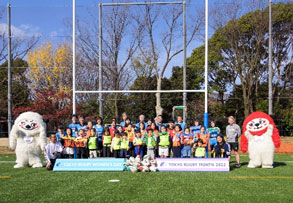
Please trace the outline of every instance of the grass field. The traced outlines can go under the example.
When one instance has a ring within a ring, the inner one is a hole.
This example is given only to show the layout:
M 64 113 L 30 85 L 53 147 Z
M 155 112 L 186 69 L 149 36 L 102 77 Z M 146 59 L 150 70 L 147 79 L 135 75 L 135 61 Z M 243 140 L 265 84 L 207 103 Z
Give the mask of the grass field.
M 33 168 L 13 169 L 15 155 L 0 154 L 0 202 L 154 202 L 252 202 L 293 202 L 293 154 L 277 154 L 275 157 L 275 169 L 247 169 L 248 156 L 241 156 L 242 167 L 239 169 L 234 168 L 235 163 L 232 159 L 231 168 L 231 172 L 182 172 L 142 173 L 120 172 L 56 172 L 48 171 L 44 168 L 32 169 Z M 117 179 L 121 181 L 117 183 L 108 182 L 112 179 Z

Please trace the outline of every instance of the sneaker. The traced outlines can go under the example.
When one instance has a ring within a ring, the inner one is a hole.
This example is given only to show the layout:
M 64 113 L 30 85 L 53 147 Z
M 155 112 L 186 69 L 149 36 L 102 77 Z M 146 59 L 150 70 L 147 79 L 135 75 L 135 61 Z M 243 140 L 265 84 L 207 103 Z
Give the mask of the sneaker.
M 239 168 L 241 167 L 241 164 L 238 164 L 234 167 Z

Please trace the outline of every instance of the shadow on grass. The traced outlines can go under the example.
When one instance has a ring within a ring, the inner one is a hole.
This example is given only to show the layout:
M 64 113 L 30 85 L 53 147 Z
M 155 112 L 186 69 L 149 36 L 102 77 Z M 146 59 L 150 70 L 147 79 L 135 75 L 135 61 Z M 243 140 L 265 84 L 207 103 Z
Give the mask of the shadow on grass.
M 283 167 L 288 165 L 284 162 L 274 162 L 273 166 L 275 167 L 273 168 L 279 167 Z
M 230 171 L 234 170 L 235 169 L 239 169 L 237 168 L 236 167 L 237 163 L 235 162 L 237 161 L 231 161 L 230 164 Z M 244 167 L 248 165 L 248 162 L 241 162 L 241 167 Z
M 287 166 L 288 165 L 284 162 L 274 162 L 273 167 L 274 165 L 274 168 Z M 235 170 L 233 169 L 237 169 L 236 166 L 237 165 L 236 161 L 231 161 L 230 166 L 230 171 Z M 248 162 L 241 162 L 241 167 L 244 167 L 248 165 Z M 261 168 L 260 166 L 259 168 Z

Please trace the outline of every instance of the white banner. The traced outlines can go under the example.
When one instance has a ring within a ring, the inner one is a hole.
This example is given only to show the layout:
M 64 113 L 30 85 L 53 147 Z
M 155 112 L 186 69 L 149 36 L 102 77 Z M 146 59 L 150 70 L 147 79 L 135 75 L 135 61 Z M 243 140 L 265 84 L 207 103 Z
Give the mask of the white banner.
M 228 158 L 158 158 L 157 161 L 158 166 L 158 170 L 162 172 L 165 171 L 182 171 L 182 172 L 186 171 L 190 172 L 191 171 L 214 172 L 229 172 L 230 170 L 229 162 Z

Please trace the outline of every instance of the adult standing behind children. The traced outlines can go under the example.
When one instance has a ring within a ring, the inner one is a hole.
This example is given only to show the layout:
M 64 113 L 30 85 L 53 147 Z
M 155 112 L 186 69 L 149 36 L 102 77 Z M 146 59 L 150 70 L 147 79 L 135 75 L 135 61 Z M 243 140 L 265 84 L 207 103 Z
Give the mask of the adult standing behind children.
M 94 127 L 96 130 L 96 135 L 98 139 L 98 156 L 101 157 L 102 155 L 102 150 L 103 146 L 102 141 L 103 141 L 102 139 L 104 131 L 103 122 L 101 117 L 98 117 L 97 119 L 97 123 L 98 124 L 94 125 Z
M 183 121 L 183 117 L 180 115 L 178 115 L 177 118 L 177 122 L 174 124 L 179 124 L 181 127 L 182 131 L 186 130 L 185 129 L 185 123 Z
M 44 153 L 44 155 L 47 165 L 46 163 L 46 168 L 49 170 L 53 170 L 56 159 L 61 157 L 61 154 L 63 150 L 63 147 L 61 143 L 57 141 L 57 138 L 55 134 L 51 134 L 50 139 L 50 143 L 46 145 Z
M 79 120 L 78 118 L 79 122 L 79 125 L 78 123 L 77 127 L 78 133 L 80 129 L 83 129 L 85 134 L 86 132 L 87 134 L 88 127 L 86 123 L 85 122 L 84 116 L 80 115 L 82 116 L 79 116 Z
M 147 126 L 147 122 L 145 122 L 145 117 L 142 113 L 139 117 L 139 121 L 140 122 L 136 123 L 136 129 L 139 130 L 140 128 L 140 123 L 144 123 L 145 128 L 142 130 L 145 130 Z
M 72 117 L 72 123 L 68 125 L 70 126 L 68 126 L 72 131 L 72 137 L 76 137 L 77 135 L 79 123 L 78 122 L 78 118 L 76 114 L 73 114 Z
M 239 145 L 238 140 L 241 135 L 241 130 L 239 126 L 239 125 L 236 124 L 236 121 L 234 117 L 229 115 L 228 120 L 229 125 L 227 125 L 226 129 L 227 141 L 227 142 L 230 146 L 232 151 L 233 150 L 235 153 L 235 155 L 237 163 L 236 168 L 240 168 L 241 167 L 240 162 L 240 158 L 238 150 L 239 150 Z M 230 161 L 230 156 L 229 159 Z
M 120 126 L 125 127 L 126 124 L 127 114 L 125 111 L 123 114 L 122 112 L 122 123 L 121 121 Z

